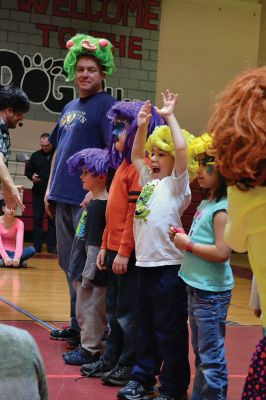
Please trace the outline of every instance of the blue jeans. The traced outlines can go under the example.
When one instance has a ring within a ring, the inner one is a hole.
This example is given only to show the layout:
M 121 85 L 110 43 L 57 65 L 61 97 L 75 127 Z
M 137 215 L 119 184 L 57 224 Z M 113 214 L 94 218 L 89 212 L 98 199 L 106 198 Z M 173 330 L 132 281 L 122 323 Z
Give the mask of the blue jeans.
M 140 272 L 139 309 L 139 317 L 137 348 L 137 362 L 132 371 L 132 379 L 143 384 L 145 386 L 153 386 L 156 381 L 156 376 L 159 375 L 160 384 L 159 391 L 165 394 L 176 397 L 181 397 L 186 392 L 190 382 L 190 369 L 188 357 L 188 341 L 187 306 L 187 299 L 186 286 L 182 279 L 178 277 L 179 265 L 174 265 L 168 266 L 166 265 L 161 267 L 138 267 Z
M 32 257 L 35 253 L 35 248 L 31 246 L 24 248 L 20 259 L 20 263 L 19 266 L 21 266 L 23 261 L 24 261 Z M 15 252 L 7 250 L 6 251 L 6 252 L 10 258 L 14 259 Z
M 188 311 L 191 330 L 191 336 L 192 344 L 195 355 L 195 365 L 196 369 L 192 395 L 191 400 L 225 400 L 227 396 L 228 376 L 224 348 L 225 330 L 226 318 L 231 296 L 231 290 L 220 292 L 211 292 L 198 289 L 188 286 Z

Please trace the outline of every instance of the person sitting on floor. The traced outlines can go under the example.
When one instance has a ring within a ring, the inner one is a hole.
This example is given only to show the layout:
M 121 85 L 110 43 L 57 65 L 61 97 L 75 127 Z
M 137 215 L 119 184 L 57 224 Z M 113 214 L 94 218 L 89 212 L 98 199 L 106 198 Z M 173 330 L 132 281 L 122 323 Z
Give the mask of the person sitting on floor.
M 15 217 L 15 210 L 11 210 L 4 204 L 2 208 L 4 214 L 0 216 L 0 267 L 26 267 L 26 260 L 33 256 L 35 253 L 34 247 L 30 246 L 23 249 L 24 227 L 23 221 Z

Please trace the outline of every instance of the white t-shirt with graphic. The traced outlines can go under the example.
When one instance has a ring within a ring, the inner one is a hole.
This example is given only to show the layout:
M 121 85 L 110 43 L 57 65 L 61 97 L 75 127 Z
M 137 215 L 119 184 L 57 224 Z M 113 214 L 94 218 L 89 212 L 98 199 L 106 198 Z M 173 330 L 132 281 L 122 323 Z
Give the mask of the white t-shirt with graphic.
M 191 200 L 191 193 L 189 185 L 189 176 L 187 170 L 180 176 L 176 177 L 174 169 L 171 175 L 161 179 L 152 180 L 150 166 L 144 165 L 140 173 L 139 185 L 143 187 L 142 191 L 137 202 L 134 220 L 134 233 L 136 257 L 136 265 L 142 267 L 154 267 L 168 265 L 176 265 L 181 264 L 183 257 L 182 251 L 178 250 L 170 240 L 167 233 L 170 226 L 182 227 L 180 218 L 185 210 L 189 205 Z

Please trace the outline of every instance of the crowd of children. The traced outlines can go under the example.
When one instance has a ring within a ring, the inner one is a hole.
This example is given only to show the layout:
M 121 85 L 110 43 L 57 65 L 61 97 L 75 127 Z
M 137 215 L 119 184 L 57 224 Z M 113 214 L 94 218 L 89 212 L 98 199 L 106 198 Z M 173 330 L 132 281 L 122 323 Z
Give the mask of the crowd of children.
M 73 350 L 62 355 L 66 364 L 81 365 L 81 374 L 90 377 L 99 377 L 104 384 L 122 386 L 117 393 L 118 398 L 124 400 L 147 400 L 157 396 L 158 400 L 186 400 L 190 379 L 190 368 L 188 358 L 188 319 L 191 332 L 191 340 L 195 358 L 195 375 L 191 400 L 210 399 L 227 399 L 228 377 L 224 347 L 227 311 L 230 303 L 233 277 L 229 261 L 231 250 L 224 240 L 224 233 L 227 222 L 227 184 L 216 164 L 216 157 L 213 135 L 206 133 L 196 138 L 181 130 L 174 115 L 177 96 L 168 90 L 162 94 L 163 107 L 159 109 L 148 102 L 117 102 L 108 113 L 112 128 L 109 150 L 87 149 L 76 154 L 67 161 L 70 174 L 80 169 L 83 188 L 92 193 L 92 200 L 82 214 L 72 246 L 70 271 L 77 293 L 76 313 L 81 331 L 81 344 Z M 189 181 L 193 165 L 204 198 L 198 207 L 188 234 L 184 232 L 180 219 L 191 200 Z M 115 173 L 109 189 L 107 176 L 112 168 Z M 107 326 L 109 331 L 104 347 L 101 338 Z M 260 356 L 264 348 L 263 340 L 256 349 Z M 244 390 L 242 399 L 247 398 Z
M 70 261 L 70 274 L 77 292 L 76 314 L 80 329 L 80 345 L 72 350 L 64 353 L 63 358 L 66 364 L 81 365 L 81 375 L 101 378 L 103 384 L 122 386 L 116 396 L 123 400 L 142 400 L 154 398 L 156 390 L 157 400 L 186 400 L 190 379 L 190 367 L 188 357 L 188 316 L 192 333 L 192 343 L 195 354 L 196 377 L 194 381 L 192 399 L 227 399 L 227 371 L 224 353 L 225 321 L 233 284 L 233 278 L 229 262 L 230 250 L 223 240 L 223 232 L 227 220 L 226 186 L 225 181 L 216 169 L 214 158 L 211 152 L 212 139 L 208 133 L 197 139 L 181 129 L 173 113 L 178 97 L 168 90 L 162 95 L 163 105 L 161 109 L 152 106 L 149 102 L 117 102 L 108 113 L 111 123 L 111 137 L 109 150 L 87 149 L 74 154 L 67 162 L 70 175 L 80 169 L 80 178 L 84 189 L 91 192 L 92 198 L 86 210 L 82 213 L 73 242 Z M 192 163 L 197 171 L 199 183 L 204 190 L 205 198 L 199 206 L 188 235 L 184 233 L 180 217 L 191 202 L 189 167 Z M 116 170 L 109 189 L 107 179 L 111 169 Z M 107 326 L 109 331 L 104 347 L 101 338 Z
M 191 377 L 188 353 L 189 345 L 188 320 L 195 359 L 195 376 L 190 400 L 227 400 L 228 376 L 224 347 L 227 311 L 230 303 L 233 278 L 230 262 L 231 248 L 240 252 L 247 251 L 256 280 L 260 302 L 254 306 L 255 314 L 262 319 L 264 338 L 259 342 L 253 357 L 242 396 L 243 400 L 263 400 L 266 392 L 266 294 L 265 252 L 266 178 L 266 68 L 258 68 L 239 75 L 221 94 L 209 123 L 207 132 L 196 138 L 180 128 L 174 114 L 178 96 L 168 90 L 162 93 L 162 108 L 153 107 L 149 101 L 116 102 L 110 97 L 103 109 L 111 107 L 109 111 L 98 116 L 105 142 L 108 135 L 106 128 L 109 117 L 111 129 L 109 148 L 86 148 L 69 157 L 70 153 L 63 152 L 59 179 L 63 173 L 72 194 L 83 189 L 90 193 L 88 204 L 81 214 L 79 206 L 75 204 L 75 213 L 61 210 L 63 216 L 79 220 L 74 237 L 68 234 L 68 240 L 63 240 L 62 231 L 58 235 L 66 251 L 63 257 L 71 290 L 71 315 L 74 322 L 66 331 L 71 350 L 63 353 L 64 363 L 72 365 L 81 365 L 81 375 L 100 378 L 103 384 L 121 386 L 116 395 L 122 400 L 186 400 Z M 102 89 L 104 73 L 111 74 L 113 67 L 111 44 L 105 39 L 96 39 L 86 35 L 78 35 L 67 42 L 68 54 L 64 65 L 71 79 L 77 72 L 82 108 L 91 95 L 107 96 Z M 0 223 L 0 266 L 9 267 L 25 266 L 25 260 L 34 254 L 34 248 L 23 249 L 23 223 L 15 217 L 13 210 L 4 205 Z M 190 182 L 196 175 L 203 197 L 196 211 L 188 234 L 183 230 L 181 218 L 191 201 Z M 82 75 L 84 71 L 90 75 L 98 75 L 97 84 L 92 91 L 85 86 L 91 84 Z M 63 340 L 62 331 L 54 330 L 50 338 Z M 79 171 L 81 183 L 72 185 L 70 175 L 76 176 Z M 92 147 L 103 147 L 107 144 L 92 142 Z

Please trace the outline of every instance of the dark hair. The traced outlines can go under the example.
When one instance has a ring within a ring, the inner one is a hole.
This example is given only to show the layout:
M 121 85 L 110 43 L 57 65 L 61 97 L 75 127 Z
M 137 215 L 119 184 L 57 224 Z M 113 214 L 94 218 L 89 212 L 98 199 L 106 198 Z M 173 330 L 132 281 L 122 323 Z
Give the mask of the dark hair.
M 217 187 L 214 193 L 215 201 L 215 202 L 219 202 L 223 197 L 227 197 L 227 185 L 225 177 L 222 175 L 221 174 L 217 168 L 217 179 L 218 177 Z M 207 198 L 209 193 L 209 189 L 206 189 L 200 188 L 200 192 L 203 198 L 205 199 Z
M 10 108 L 15 112 L 21 112 L 25 113 L 29 111 L 30 105 L 30 103 L 28 97 L 24 91 L 17 87 L 13 85 L 6 85 L 0 87 L 0 110 L 4 110 L 5 109 Z
M 48 133 L 42 133 L 40 137 L 40 139 L 47 138 L 51 137 L 50 136 L 50 134 Z

